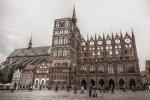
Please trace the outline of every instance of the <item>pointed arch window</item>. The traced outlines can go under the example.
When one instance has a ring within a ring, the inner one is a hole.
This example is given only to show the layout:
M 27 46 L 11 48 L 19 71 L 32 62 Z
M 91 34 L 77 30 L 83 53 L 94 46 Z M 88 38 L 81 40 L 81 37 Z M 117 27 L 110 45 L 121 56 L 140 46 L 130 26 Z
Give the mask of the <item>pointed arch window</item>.
M 59 49 L 58 51 L 58 55 L 59 57 L 62 56 L 62 49 Z
M 59 45 L 62 45 L 63 43 L 63 38 L 61 36 L 59 39 Z
M 118 71 L 118 73 L 123 73 L 123 67 L 120 63 L 117 67 Z
M 108 72 L 109 74 L 113 74 L 114 72 L 113 67 L 114 66 L 110 65 L 108 67 Z
M 63 49 L 63 56 L 67 56 L 67 49 Z
M 53 52 L 53 57 L 56 57 L 57 56 L 57 52 L 56 48 Z
M 58 40 L 57 36 L 54 40 L 54 45 L 57 45 L 58 44 Z
M 64 37 L 64 44 L 67 44 L 68 40 L 67 37 Z

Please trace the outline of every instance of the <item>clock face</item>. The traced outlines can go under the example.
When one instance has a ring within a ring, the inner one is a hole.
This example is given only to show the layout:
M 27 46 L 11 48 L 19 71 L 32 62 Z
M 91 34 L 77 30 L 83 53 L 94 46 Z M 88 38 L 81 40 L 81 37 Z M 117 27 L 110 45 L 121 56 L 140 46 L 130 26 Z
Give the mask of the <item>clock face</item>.
M 109 44 L 112 42 L 109 40 L 107 40 L 106 43 Z
M 126 43 L 130 43 L 132 41 L 128 38 L 126 39 L 125 40 Z
M 98 41 L 98 45 L 101 45 L 102 43 L 102 41 Z
M 85 46 L 85 42 L 83 42 L 82 41 L 81 46 Z
M 120 43 L 120 41 L 121 40 L 117 39 L 116 38 L 115 43 L 119 44 L 117 43 Z
M 90 45 L 94 45 L 94 42 L 90 42 Z

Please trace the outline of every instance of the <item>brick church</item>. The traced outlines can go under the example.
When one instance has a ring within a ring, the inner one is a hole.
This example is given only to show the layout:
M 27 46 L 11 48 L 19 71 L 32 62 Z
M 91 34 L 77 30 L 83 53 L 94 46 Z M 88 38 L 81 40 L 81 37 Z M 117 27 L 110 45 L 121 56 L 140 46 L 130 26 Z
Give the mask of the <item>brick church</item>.
M 121 32 L 115 34 L 98 36 L 97 34 L 93 37 L 88 37 L 85 39 L 80 32 L 79 28 L 77 26 L 77 20 L 75 10 L 74 8 L 72 17 L 66 18 L 56 19 L 54 22 L 54 26 L 52 38 L 52 45 L 44 47 L 32 47 L 32 39 L 30 40 L 28 48 L 16 49 L 7 57 L 6 64 L 9 68 L 13 66 L 13 67 L 21 64 L 26 66 L 30 65 L 34 65 L 38 66 L 42 63 L 47 63 L 48 66 L 47 77 L 49 77 L 47 84 L 47 86 L 51 86 L 51 87 L 55 86 L 62 87 L 69 86 L 73 87 L 75 86 L 80 88 L 82 85 L 86 90 L 90 85 L 98 87 L 106 87 L 104 86 L 110 87 L 112 86 L 116 88 L 121 88 L 125 86 L 130 89 L 133 86 L 139 89 L 142 85 L 142 83 L 140 74 L 139 63 L 136 46 L 135 38 L 133 30 L 130 34 L 126 33 L 124 36 Z M 34 79 L 37 77 L 33 77 L 32 86 L 35 82 L 39 84 L 41 83 Z

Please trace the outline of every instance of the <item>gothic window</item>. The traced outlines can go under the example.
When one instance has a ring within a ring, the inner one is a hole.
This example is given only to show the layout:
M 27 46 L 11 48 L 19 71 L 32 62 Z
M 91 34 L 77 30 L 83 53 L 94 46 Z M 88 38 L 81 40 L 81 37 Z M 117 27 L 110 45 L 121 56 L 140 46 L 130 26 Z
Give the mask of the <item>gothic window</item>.
M 43 79 L 41 84 L 44 84 L 44 80 Z
M 100 55 L 100 52 L 98 51 L 97 55 Z
M 60 48 L 58 51 L 58 56 L 62 56 L 62 50 Z
M 128 46 L 129 45 L 125 44 L 125 48 L 128 48 Z
M 92 55 L 95 56 L 95 52 L 93 50 Z
M 56 57 L 57 56 L 57 52 L 56 48 L 53 52 L 53 57 Z
M 63 38 L 61 36 L 59 39 L 59 43 L 60 45 L 63 44 Z
M 119 51 L 117 50 L 114 52 L 117 54 L 119 54 Z
M 92 47 L 89 47 L 89 50 L 92 50 Z
M 64 39 L 64 44 L 67 44 L 68 40 L 65 36 Z
M 88 69 L 84 66 L 81 67 L 81 72 L 86 72 L 87 70 Z
M 118 69 L 118 73 L 122 73 L 123 71 L 123 66 L 119 64 L 117 68 Z
M 112 49 L 112 46 L 110 44 L 109 49 Z
M 60 33 L 57 31 L 55 31 L 55 35 L 58 35 Z
M 63 21 L 60 22 L 60 27 L 65 27 L 65 22 Z
M 90 72 L 94 72 L 95 71 L 95 67 L 91 66 L 93 67 L 90 67 Z
M 59 27 L 59 22 L 56 22 L 56 27 Z
M 67 56 L 67 49 L 64 49 L 63 52 L 63 56 Z
M 112 55 L 112 51 L 109 51 L 109 54 Z
M 103 73 L 104 71 L 104 66 L 99 66 L 98 70 L 99 70 L 100 73 Z
M 68 30 L 66 30 L 65 29 L 64 34 L 68 34 Z
M 38 80 L 37 79 L 35 83 L 38 84 Z
M 58 38 L 55 38 L 54 41 L 54 45 L 57 45 L 58 43 Z
M 63 34 L 64 32 L 64 30 L 60 30 L 60 34 Z
M 114 73 L 113 66 L 109 65 L 111 66 L 108 66 L 108 72 L 109 74 L 113 74 Z
M 66 20 L 65 25 L 67 28 L 68 26 L 68 22 Z
M 100 46 L 99 47 L 98 45 L 97 50 L 100 50 Z
M 129 45 L 130 49 L 132 46 L 130 43 Z
M 86 47 L 84 47 L 84 52 L 86 49 Z
M 106 49 L 108 49 L 108 46 L 106 46 Z
M 92 46 L 92 50 L 95 50 L 94 46 L 93 48 Z

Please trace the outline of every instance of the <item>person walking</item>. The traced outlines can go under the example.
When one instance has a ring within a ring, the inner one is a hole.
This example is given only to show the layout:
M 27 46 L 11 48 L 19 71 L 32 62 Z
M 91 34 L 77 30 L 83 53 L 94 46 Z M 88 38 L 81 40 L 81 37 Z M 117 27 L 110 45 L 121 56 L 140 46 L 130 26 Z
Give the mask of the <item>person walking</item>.
M 89 97 L 91 97 L 92 93 L 92 86 L 90 86 L 89 91 Z
M 148 88 L 149 88 L 149 92 L 150 90 L 150 84 Z
M 94 87 L 93 92 L 93 97 L 97 97 L 96 87 Z
M 57 93 L 58 89 L 57 85 L 56 84 L 55 90 Z
M 84 86 L 82 86 L 81 89 L 81 94 L 84 94 Z
M 77 94 L 77 89 L 75 85 L 74 90 L 74 94 Z
M 111 93 L 115 94 L 114 93 L 114 87 L 115 86 L 111 85 Z

